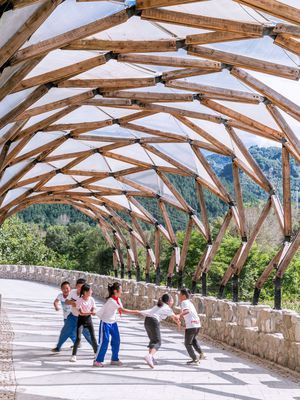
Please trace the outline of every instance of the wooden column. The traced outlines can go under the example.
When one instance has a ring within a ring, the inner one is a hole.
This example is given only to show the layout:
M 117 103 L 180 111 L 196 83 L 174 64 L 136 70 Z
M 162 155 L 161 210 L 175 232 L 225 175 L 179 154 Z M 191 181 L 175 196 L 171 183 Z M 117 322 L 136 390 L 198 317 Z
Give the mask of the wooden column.
M 257 306 L 259 299 L 260 293 L 263 286 L 273 271 L 277 270 L 278 266 L 278 265 L 282 260 L 290 246 L 290 242 L 285 242 L 280 248 L 278 252 L 276 253 L 255 283 L 255 287 L 254 291 L 252 304 Z
M 239 275 L 246 261 L 252 246 L 265 220 L 268 215 L 271 208 L 272 203 L 270 198 L 269 198 L 260 215 L 247 242 L 243 242 L 228 268 L 224 274 L 221 283 L 220 287 L 224 289 L 230 278 L 235 274 Z
M 160 278 L 161 280 L 160 273 L 160 232 L 157 226 L 155 228 L 155 242 L 154 246 L 155 256 L 155 267 L 156 275 L 155 282 L 158 286 L 160 283 Z
M 208 217 L 207 210 L 205 202 L 205 199 L 202 187 L 197 181 L 195 181 L 196 189 L 197 194 L 200 207 L 201 215 L 203 224 L 205 229 L 207 241 L 210 242 L 211 242 L 211 234 Z
M 179 265 L 178 276 L 179 274 L 178 282 L 178 286 L 180 289 L 183 285 L 183 274 L 185 266 L 185 262 L 187 257 L 188 250 L 192 232 L 193 225 L 193 221 L 191 217 L 189 219 L 186 230 L 183 244 L 181 252 L 181 256 Z
M 291 198 L 291 188 L 290 165 L 290 161 L 289 152 L 283 144 L 282 146 L 282 173 L 283 195 L 283 199 L 284 221 L 284 231 L 285 239 L 289 242 L 292 232 L 292 221 Z
M 246 222 L 244 210 L 243 199 L 240 181 L 239 174 L 239 169 L 237 165 L 236 165 L 233 160 L 232 166 L 233 172 L 233 179 L 235 194 L 236 201 L 239 217 L 240 231 L 242 238 L 243 242 L 247 240 L 246 227 L 245 222 Z

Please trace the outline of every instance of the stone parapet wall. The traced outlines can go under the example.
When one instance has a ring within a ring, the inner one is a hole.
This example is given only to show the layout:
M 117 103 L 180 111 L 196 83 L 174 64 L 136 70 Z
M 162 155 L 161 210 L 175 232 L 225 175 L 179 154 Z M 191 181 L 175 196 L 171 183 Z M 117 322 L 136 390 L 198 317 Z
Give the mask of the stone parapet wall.
M 300 373 L 300 315 L 294 311 L 286 310 L 273 310 L 268 306 L 261 305 L 255 306 L 245 303 L 236 303 L 226 300 L 220 300 L 213 297 L 204 297 L 196 294 L 191 298 L 199 314 L 202 324 L 201 333 L 209 337 L 252 354 L 276 363 Z M 116 280 L 122 283 L 123 291 L 122 301 L 126 307 L 131 308 L 144 309 L 152 307 L 156 301 L 163 293 L 167 292 L 173 296 L 175 303 L 175 310 L 178 305 L 178 290 L 148 283 L 138 282 L 132 280 L 120 279 L 79 271 L 56 269 L 50 267 L 7 265 L 1 265 L 0 270 L 0 278 L 18 279 L 35 281 L 59 286 L 63 280 L 68 280 L 74 287 L 76 280 L 80 277 L 86 278 L 88 282 L 93 284 L 93 290 L 95 295 L 103 299 L 107 296 L 107 285 Z

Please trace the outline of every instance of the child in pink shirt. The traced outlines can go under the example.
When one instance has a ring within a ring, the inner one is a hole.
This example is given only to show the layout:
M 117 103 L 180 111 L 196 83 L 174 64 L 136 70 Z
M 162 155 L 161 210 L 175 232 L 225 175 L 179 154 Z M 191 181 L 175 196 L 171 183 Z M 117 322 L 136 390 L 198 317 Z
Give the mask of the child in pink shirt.
M 75 342 L 73 348 L 72 356 L 70 360 L 72 362 L 76 362 L 76 358 L 77 350 L 80 344 L 82 332 L 84 328 L 88 329 L 90 333 L 92 345 L 95 353 L 97 352 L 97 342 L 95 336 L 93 324 L 91 316 L 96 314 L 96 307 L 95 302 L 92 296 L 92 290 L 89 284 L 84 284 L 81 288 L 80 297 L 76 301 L 76 308 L 79 313 L 77 324 L 77 337 Z

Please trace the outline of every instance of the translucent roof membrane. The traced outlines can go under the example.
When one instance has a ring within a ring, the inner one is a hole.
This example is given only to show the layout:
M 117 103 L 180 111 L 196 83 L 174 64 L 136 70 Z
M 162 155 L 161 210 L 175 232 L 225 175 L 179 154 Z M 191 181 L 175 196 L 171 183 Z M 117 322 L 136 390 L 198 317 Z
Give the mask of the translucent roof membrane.
M 264 6 L 264 1 L 214 0 L 186 2 L 161 0 L 99 1 L 23 1 L 14 9 L 14 2 L 4 1 L 0 21 L 0 223 L 9 216 L 32 204 L 57 202 L 70 204 L 97 220 L 105 236 L 114 246 L 115 257 L 119 260 L 118 249 L 123 246 L 130 254 L 130 262 L 136 263 L 134 241 L 144 247 L 152 263 L 155 258 L 150 251 L 151 245 L 143 234 L 141 222 L 146 223 L 172 244 L 177 267 L 183 265 L 173 231 L 171 209 L 176 208 L 188 215 L 189 224 L 201 232 L 209 245 L 211 237 L 206 215 L 206 200 L 202 195 L 208 191 L 222 202 L 228 212 L 224 225 L 232 218 L 243 241 L 247 240 L 243 204 L 243 196 L 239 179 L 242 172 L 269 195 L 282 227 L 284 238 L 290 238 L 292 229 L 289 200 L 281 205 L 273 187 L 250 154 L 248 146 L 257 145 L 282 147 L 285 191 L 289 190 L 288 162 L 290 157 L 300 162 L 300 89 L 299 85 L 300 25 L 299 1 L 293 0 L 270 0 L 272 7 Z M 208 161 L 213 154 L 225 155 L 232 164 L 234 181 L 230 195 Z M 177 174 L 179 182 L 195 182 L 195 197 L 199 199 L 198 214 L 184 197 L 185 190 L 178 191 L 171 182 Z M 290 198 L 286 191 L 284 198 Z

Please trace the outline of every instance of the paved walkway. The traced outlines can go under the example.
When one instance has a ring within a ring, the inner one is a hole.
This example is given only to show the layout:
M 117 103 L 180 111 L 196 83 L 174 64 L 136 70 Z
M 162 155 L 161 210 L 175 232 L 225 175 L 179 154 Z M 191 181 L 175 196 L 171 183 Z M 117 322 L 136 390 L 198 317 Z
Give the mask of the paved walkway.
M 60 312 L 55 312 L 52 307 L 53 300 L 58 291 L 53 287 L 41 284 L 14 280 L 0 280 L 0 291 L 3 297 L 3 303 L 15 333 L 14 346 L 14 362 L 17 385 L 17 400 L 86 400 L 114 399 L 127 400 L 177 400 L 181 399 L 194 400 L 223 400 L 228 399 L 251 400 L 300 400 L 300 385 L 278 375 L 233 354 L 210 346 L 203 346 L 208 359 L 202 361 L 200 366 L 185 366 L 187 358 L 183 343 L 183 333 L 166 327 L 162 329 L 163 343 L 158 366 L 152 371 L 143 361 L 147 343 L 142 320 L 134 317 L 124 316 L 120 322 L 121 338 L 122 336 L 121 355 L 124 367 L 113 367 L 108 364 L 102 369 L 92 368 L 92 350 L 85 343 L 78 353 L 78 363 L 69 363 L 71 342 L 66 345 L 64 351 L 57 355 L 51 354 L 49 350 L 55 345 L 59 330 L 62 324 L 62 316 Z M 98 320 L 94 321 L 98 330 Z

